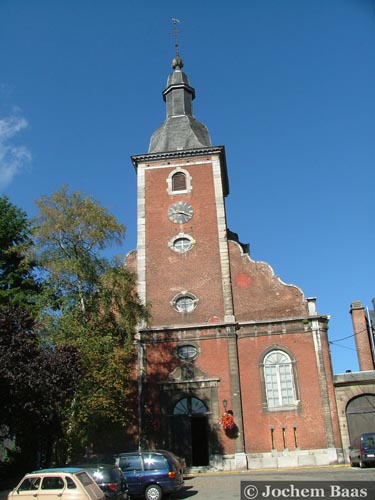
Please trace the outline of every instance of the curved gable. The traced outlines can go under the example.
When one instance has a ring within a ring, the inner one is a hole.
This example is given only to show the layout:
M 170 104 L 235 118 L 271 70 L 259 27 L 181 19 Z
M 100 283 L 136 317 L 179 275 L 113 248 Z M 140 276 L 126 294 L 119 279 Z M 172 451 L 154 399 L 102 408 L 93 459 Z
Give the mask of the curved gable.
M 235 316 L 237 321 L 257 321 L 296 318 L 308 315 L 308 309 L 307 302 L 301 289 L 294 285 L 285 284 L 274 272 L 271 266 L 264 262 L 252 260 L 248 253 L 244 253 L 242 245 L 235 241 L 228 241 Z

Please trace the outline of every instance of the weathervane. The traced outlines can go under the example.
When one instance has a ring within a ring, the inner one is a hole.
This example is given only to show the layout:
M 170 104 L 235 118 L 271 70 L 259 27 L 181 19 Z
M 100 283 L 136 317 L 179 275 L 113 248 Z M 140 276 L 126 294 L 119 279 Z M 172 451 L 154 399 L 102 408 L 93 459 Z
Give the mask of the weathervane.
M 172 18 L 173 28 L 173 34 L 175 42 L 175 57 L 172 62 L 172 66 L 175 70 L 178 67 L 180 70 L 183 66 L 183 62 L 180 56 L 179 51 L 179 43 L 178 36 L 179 32 L 177 28 L 177 24 L 179 24 L 181 20 L 174 18 Z

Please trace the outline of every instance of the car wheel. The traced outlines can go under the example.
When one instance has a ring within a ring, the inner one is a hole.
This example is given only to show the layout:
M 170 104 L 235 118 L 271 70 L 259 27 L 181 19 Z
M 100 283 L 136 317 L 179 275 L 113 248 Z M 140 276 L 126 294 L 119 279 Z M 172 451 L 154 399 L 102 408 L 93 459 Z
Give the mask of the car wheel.
M 148 500 L 161 500 L 162 496 L 162 491 L 159 485 L 154 484 L 148 486 L 145 491 L 145 499 Z

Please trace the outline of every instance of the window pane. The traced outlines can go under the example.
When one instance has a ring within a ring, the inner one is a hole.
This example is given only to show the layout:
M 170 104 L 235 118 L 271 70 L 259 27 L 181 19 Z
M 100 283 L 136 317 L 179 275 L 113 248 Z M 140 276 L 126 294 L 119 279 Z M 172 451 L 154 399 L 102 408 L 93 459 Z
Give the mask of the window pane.
M 174 415 L 188 414 L 188 402 L 187 398 L 184 398 L 176 403 L 176 404 L 173 411 Z
M 85 472 L 79 472 L 75 477 L 85 486 L 89 486 L 87 485 L 93 484 L 93 482 L 90 476 Z
M 132 455 L 124 457 L 120 457 L 119 465 L 120 467 L 123 471 L 138 470 L 142 470 L 142 464 L 141 459 L 139 455 Z
M 168 465 L 167 461 L 164 457 L 160 455 L 151 454 L 147 454 L 143 456 L 144 462 L 144 466 L 145 470 L 158 470 L 167 469 Z
M 38 489 L 40 481 L 40 480 L 39 476 L 38 478 L 32 477 L 34 478 L 27 478 L 23 481 L 18 489 L 19 490 L 34 490 Z
M 41 489 L 43 490 L 62 489 L 64 486 L 64 482 L 62 478 L 60 477 L 44 477 L 42 482 Z
M 180 415 L 185 414 L 183 415 L 194 414 L 205 414 L 209 411 L 207 407 L 203 401 L 197 398 L 193 397 L 184 398 L 177 402 L 175 406 L 173 411 L 174 415 Z
M 195 414 L 203 414 L 207 413 L 207 408 L 205 404 L 200 399 L 193 397 L 191 399 L 192 413 Z
M 191 248 L 192 244 L 192 242 L 187 238 L 179 238 L 175 240 L 173 244 L 174 249 L 180 252 L 184 252 L 189 250 Z
M 65 479 L 67 484 L 67 488 L 70 489 L 75 489 L 77 487 L 73 480 L 69 477 L 66 476 Z
M 184 173 L 182 172 L 178 172 L 172 176 L 172 190 L 175 191 L 185 190 L 186 188 L 186 178 Z
M 178 347 L 178 356 L 183 359 L 192 359 L 196 356 L 197 352 L 197 348 L 195 346 L 191 345 L 184 345 Z
M 177 299 L 175 303 L 176 305 L 176 309 L 180 312 L 189 312 L 193 310 L 194 308 L 194 300 L 191 298 L 193 297 L 185 296 Z
M 295 404 L 296 400 L 294 385 L 293 373 L 291 361 L 288 355 L 281 351 L 272 351 L 264 358 L 264 374 L 267 403 L 269 407 L 274 407 Z

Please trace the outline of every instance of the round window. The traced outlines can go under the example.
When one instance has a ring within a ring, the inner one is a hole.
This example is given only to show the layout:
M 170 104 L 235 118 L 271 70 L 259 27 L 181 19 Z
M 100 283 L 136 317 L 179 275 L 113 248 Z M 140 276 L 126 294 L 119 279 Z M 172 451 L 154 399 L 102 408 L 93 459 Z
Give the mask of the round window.
M 195 243 L 195 240 L 189 235 L 181 232 L 173 237 L 168 243 L 169 248 L 170 248 L 177 253 L 183 254 L 191 250 Z
M 195 359 L 198 353 L 198 352 L 197 348 L 193 345 L 180 345 L 177 350 L 177 354 L 180 359 L 189 360 Z
M 178 312 L 190 312 L 194 310 L 195 308 L 195 303 L 194 299 L 190 296 L 183 296 L 175 300 L 175 307 Z
M 174 240 L 173 245 L 173 249 L 178 252 L 182 253 L 188 251 L 192 246 L 192 242 L 190 239 L 183 237 L 182 238 L 178 238 Z

